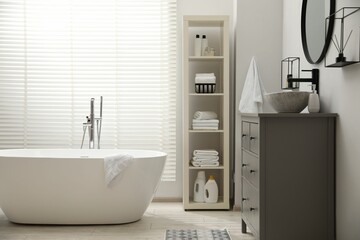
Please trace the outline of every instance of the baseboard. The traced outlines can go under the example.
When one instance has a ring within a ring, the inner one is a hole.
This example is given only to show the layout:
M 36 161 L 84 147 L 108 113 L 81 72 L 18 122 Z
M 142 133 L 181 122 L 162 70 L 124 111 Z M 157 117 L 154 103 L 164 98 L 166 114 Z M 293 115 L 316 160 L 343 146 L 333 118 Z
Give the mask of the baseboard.
M 179 203 L 183 201 L 183 199 L 182 198 L 172 197 L 153 197 L 155 198 L 151 201 L 154 202 L 179 202 Z M 233 207 L 232 211 L 241 211 L 241 206 L 239 205 L 234 204 Z
M 182 198 L 170 197 L 153 197 L 155 198 L 151 201 L 154 202 L 182 202 Z
M 241 206 L 239 205 L 235 205 L 237 204 L 233 205 L 233 211 L 241 211 Z

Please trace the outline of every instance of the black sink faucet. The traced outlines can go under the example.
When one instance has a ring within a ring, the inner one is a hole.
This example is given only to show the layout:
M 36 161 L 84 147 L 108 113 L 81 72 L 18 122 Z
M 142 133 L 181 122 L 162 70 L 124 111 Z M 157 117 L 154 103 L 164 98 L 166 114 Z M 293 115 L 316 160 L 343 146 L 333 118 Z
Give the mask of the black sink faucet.
M 310 72 L 312 73 L 312 77 L 310 78 L 292 78 L 290 74 L 287 79 L 289 88 L 296 88 L 298 87 L 293 87 L 293 83 L 308 82 L 313 83 L 311 84 L 315 85 L 318 95 L 319 93 L 319 69 L 314 69 L 310 70 L 301 70 L 305 72 Z

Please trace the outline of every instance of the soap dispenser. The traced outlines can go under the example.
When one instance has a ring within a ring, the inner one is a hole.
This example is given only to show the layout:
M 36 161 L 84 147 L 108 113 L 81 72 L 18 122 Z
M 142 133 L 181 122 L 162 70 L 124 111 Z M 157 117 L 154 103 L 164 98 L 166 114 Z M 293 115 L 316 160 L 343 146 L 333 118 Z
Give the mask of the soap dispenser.
M 312 85 L 312 88 L 313 92 L 309 95 L 308 104 L 308 109 L 309 113 L 318 113 L 320 110 L 320 104 L 319 95 L 317 93 L 316 89 L 316 85 Z
M 194 56 L 200 56 L 202 55 L 201 42 L 200 35 L 198 34 L 196 34 L 194 45 Z
M 208 41 L 206 37 L 206 35 L 202 35 L 201 44 L 201 55 L 204 56 L 205 56 L 205 50 L 208 46 Z

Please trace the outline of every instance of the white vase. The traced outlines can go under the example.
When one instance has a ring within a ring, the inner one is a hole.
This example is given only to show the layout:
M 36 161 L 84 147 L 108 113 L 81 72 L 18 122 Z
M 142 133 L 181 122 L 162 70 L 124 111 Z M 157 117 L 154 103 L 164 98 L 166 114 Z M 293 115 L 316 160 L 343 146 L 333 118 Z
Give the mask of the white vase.
M 202 203 L 205 202 L 204 192 L 205 180 L 205 171 L 199 171 L 197 175 L 197 177 L 194 184 L 194 202 L 198 202 Z

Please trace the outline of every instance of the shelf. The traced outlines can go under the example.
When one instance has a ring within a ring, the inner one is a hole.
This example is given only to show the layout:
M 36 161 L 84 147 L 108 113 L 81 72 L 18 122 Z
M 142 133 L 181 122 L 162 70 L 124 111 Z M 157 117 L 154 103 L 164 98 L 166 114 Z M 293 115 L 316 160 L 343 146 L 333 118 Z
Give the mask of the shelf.
M 224 93 L 189 93 L 189 96 L 203 96 L 201 97 L 211 96 L 215 97 L 216 96 L 224 96 Z
M 189 132 L 190 133 L 222 133 L 225 131 L 223 130 L 194 130 L 190 129 Z
M 230 171 L 229 167 L 230 155 L 230 136 L 229 132 L 230 114 L 229 89 L 230 91 L 229 70 L 230 69 L 229 62 L 230 58 L 229 45 L 229 16 L 184 16 L 183 27 L 183 73 L 183 120 L 184 124 L 183 129 L 183 163 L 183 202 L 185 210 L 203 210 L 207 209 L 218 210 L 230 209 L 230 203 L 229 199 L 230 193 Z M 219 193 L 219 202 L 214 204 L 206 203 L 198 203 L 193 201 L 193 190 L 196 176 L 199 171 L 204 171 L 209 175 L 214 175 L 217 181 Z M 217 149 L 221 154 L 222 161 L 220 166 L 200 167 L 192 166 L 189 160 L 193 154 L 194 149 Z M 196 111 L 211 111 L 217 114 L 219 121 L 218 128 L 210 129 L 192 129 L 192 122 L 193 116 Z M 215 49 L 215 56 L 195 56 L 195 36 L 198 34 L 206 35 L 208 42 L 208 46 Z M 216 77 L 216 82 L 215 89 L 211 88 L 205 93 L 200 93 L 199 85 L 197 85 L 195 79 L 197 73 L 213 73 Z
M 217 203 L 201 203 L 195 202 L 191 199 L 187 207 L 187 209 L 228 209 L 228 203 L 225 203 L 223 199 L 224 198 L 220 196 Z
M 189 22 L 189 26 L 193 27 L 196 26 L 205 27 L 209 26 L 214 27 L 220 26 L 223 27 L 224 25 L 224 19 L 228 19 L 228 16 L 224 16 L 206 15 L 186 15 L 188 16 L 184 16 L 184 21 L 188 21 Z
M 327 52 L 324 63 L 326 68 L 340 68 L 359 63 L 360 61 L 360 28 L 354 26 L 358 25 L 354 23 L 359 21 L 360 15 L 360 7 L 344 7 L 328 16 L 325 20 L 325 28 L 331 28 L 331 25 L 334 25 L 333 33 L 327 32 L 326 34 L 331 34 L 335 35 L 336 45 L 334 39 L 330 37 L 333 42 L 334 43 L 329 45 L 329 49 Z
M 223 60 L 224 58 L 224 56 L 189 56 L 189 60 Z
M 337 62 L 333 64 L 328 65 L 325 67 L 332 68 L 339 68 L 344 67 L 350 65 L 359 63 L 359 61 L 343 61 L 341 62 Z
M 192 170 L 223 170 L 224 168 L 225 167 L 221 165 L 217 167 L 199 167 L 191 166 L 190 164 L 189 169 Z

